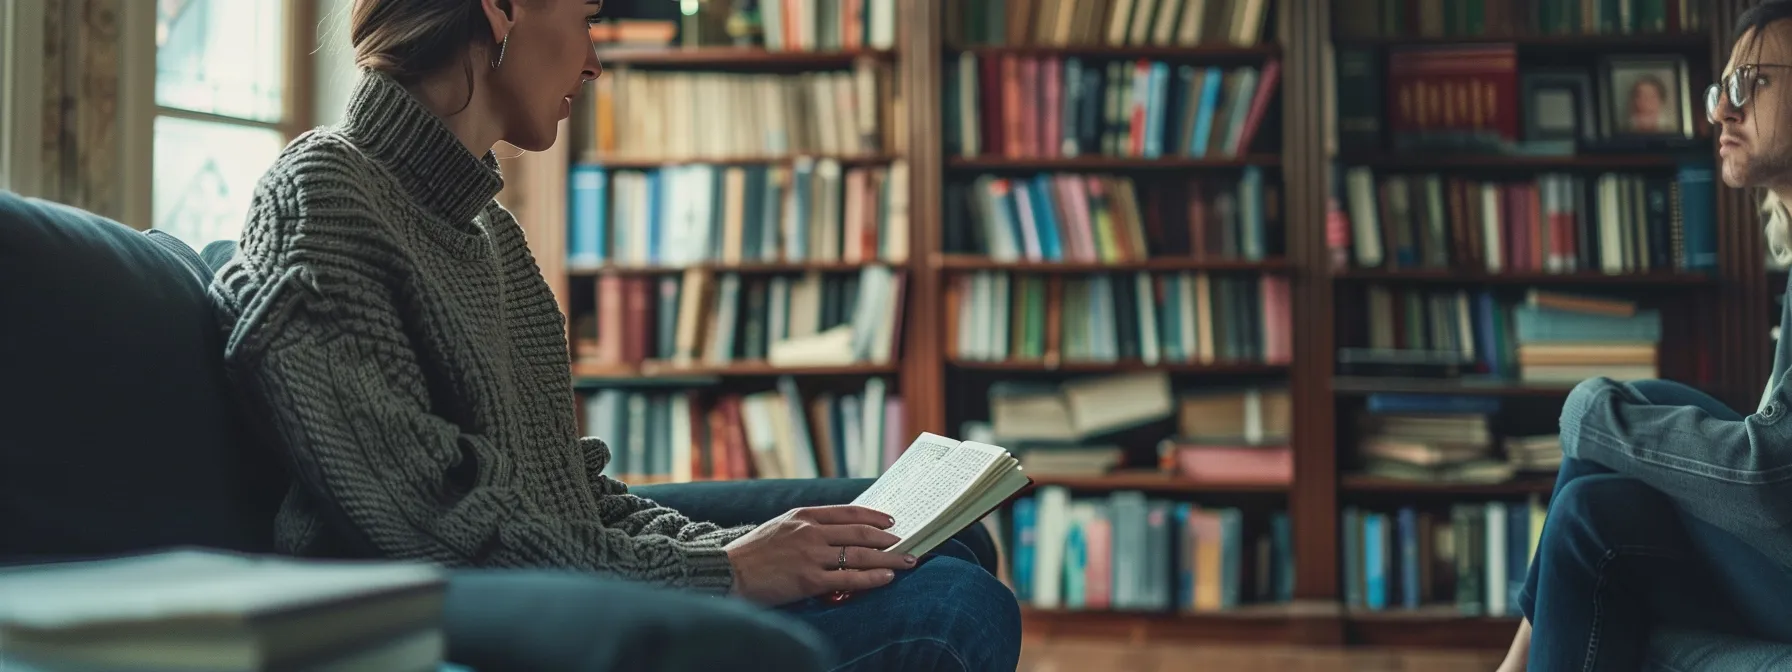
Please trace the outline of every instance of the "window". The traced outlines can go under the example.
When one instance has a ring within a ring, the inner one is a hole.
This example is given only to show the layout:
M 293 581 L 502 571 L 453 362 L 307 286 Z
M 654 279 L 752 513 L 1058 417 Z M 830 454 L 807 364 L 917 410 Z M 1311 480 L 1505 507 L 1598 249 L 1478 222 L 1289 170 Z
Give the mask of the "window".
M 155 110 L 153 133 L 152 223 L 198 249 L 215 240 L 239 238 L 255 185 L 289 140 L 305 126 L 309 81 L 302 81 L 308 50 L 303 45 L 308 34 L 291 28 L 308 24 L 299 13 L 308 11 L 314 0 L 156 0 Z

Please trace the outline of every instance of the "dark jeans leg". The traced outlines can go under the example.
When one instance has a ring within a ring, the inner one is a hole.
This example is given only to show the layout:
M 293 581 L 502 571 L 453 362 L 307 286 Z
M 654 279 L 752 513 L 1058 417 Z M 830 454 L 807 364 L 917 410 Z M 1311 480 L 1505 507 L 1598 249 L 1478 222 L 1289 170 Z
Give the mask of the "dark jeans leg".
M 711 522 L 725 526 L 757 524 L 774 518 L 793 508 L 847 504 L 869 487 L 876 479 L 762 479 L 756 480 L 727 481 L 631 486 L 631 492 L 679 511 L 694 520 Z M 974 561 L 994 576 L 1000 564 L 994 543 L 983 524 L 971 526 L 953 538 L 965 546 L 973 555 Z
M 757 608 L 743 601 L 719 599 L 576 572 L 515 570 L 470 570 L 451 573 L 444 615 L 449 661 L 482 672 L 507 670 L 700 672 L 710 670 L 821 671 L 838 662 L 819 633 L 789 615 Z
M 1792 574 L 1732 535 L 1685 514 L 1664 494 L 1597 464 L 1578 460 L 1563 460 L 1538 550 L 1517 603 L 1533 626 L 1530 669 L 1543 672 L 1554 670 L 1639 670 L 1651 628 L 1660 625 L 1682 625 L 1779 639 L 1792 634 L 1792 609 L 1785 605 L 1792 592 Z M 1675 383 L 1648 380 L 1632 386 L 1653 404 L 1699 406 L 1715 417 L 1735 420 L 1741 417 L 1708 395 Z
M 928 671 L 975 672 L 1017 669 L 1022 635 L 1019 608 L 1013 593 L 990 573 L 980 568 L 968 547 L 950 539 L 913 570 L 897 573 L 897 579 L 883 588 L 858 594 L 841 603 L 808 599 L 781 609 L 817 630 L 831 645 L 839 661 L 833 672 L 923 672 Z

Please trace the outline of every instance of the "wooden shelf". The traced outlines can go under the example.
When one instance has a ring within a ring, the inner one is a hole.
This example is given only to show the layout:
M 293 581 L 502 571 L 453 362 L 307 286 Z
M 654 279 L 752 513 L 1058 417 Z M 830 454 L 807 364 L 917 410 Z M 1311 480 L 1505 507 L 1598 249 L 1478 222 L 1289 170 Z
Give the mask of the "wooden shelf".
M 1534 494 L 1550 494 L 1553 490 L 1555 479 L 1551 476 L 1524 476 L 1508 482 L 1489 484 L 1467 483 L 1443 483 L 1419 481 L 1408 481 L 1356 474 L 1343 474 L 1341 478 L 1341 491 L 1354 494 L 1424 494 L 1478 496 L 1520 496 Z
M 1246 362 L 1219 362 L 1207 364 L 1193 363 L 1165 363 L 1149 364 L 1136 360 L 1125 360 L 1109 362 L 1022 360 L 985 361 L 961 359 L 951 359 L 947 364 L 966 370 L 1016 372 L 1063 373 L 1104 373 L 1159 370 L 1172 373 L 1221 375 L 1230 374 L 1263 374 L 1282 373 L 1287 371 L 1287 365 Z
M 860 364 L 806 367 L 779 367 L 760 361 L 734 363 L 716 366 L 681 366 L 660 362 L 646 362 L 639 368 L 574 365 L 572 371 L 576 384 L 586 386 L 605 383 L 627 383 L 632 381 L 655 382 L 674 382 L 689 379 L 695 381 L 706 379 L 792 376 L 805 377 L 844 377 L 890 375 L 897 372 L 896 365 Z
M 1213 493 L 1286 493 L 1289 488 L 1289 484 L 1233 483 L 1217 483 L 1196 481 L 1170 474 L 1157 472 L 1120 472 L 1093 476 L 1033 476 L 1035 487 L 1061 486 L 1074 490 L 1094 491 L 1137 490 L 1158 493 L 1179 493 L 1190 494 Z
M 1595 272 L 1550 273 L 1544 272 L 1512 272 L 1492 273 L 1463 269 L 1370 269 L 1351 269 L 1334 274 L 1333 279 L 1342 281 L 1404 282 L 1444 284 L 1536 285 L 1576 285 L 1666 287 L 1682 286 L 1687 287 L 1715 285 L 1717 280 L 1711 275 L 1691 273 L 1657 272 L 1610 274 Z
M 1017 273 L 1064 274 L 1147 271 L 1247 271 L 1284 272 L 1293 269 L 1292 264 L 1285 258 L 1254 260 L 1219 258 L 1173 257 L 1153 258 L 1139 261 L 1103 262 L 1069 261 L 1002 261 L 979 255 L 948 254 L 936 256 L 936 266 L 947 271 L 1005 271 Z
M 1052 610 L 1022 606 L 1023 628 L 1028 635 L 1050 638 L 1117 640 L 1135 643 L 1142 641 L 1209 641 L 1279 643 L 1299 641 L 1305 638 L 1304 631 L 1336 622 L 1336 608 L 1328 602 L 1308 608 L 1298 604 L 1271 604 L 1245 605 L 1229 611 L 1195 613 Z
M 1092 58 L 1187 60 L 1212 59 L 1262 58 L 1279 55 L 1282 51 L 1279 45 L 1273 43 L 1246 46 L 1227 44 L 1216 44 L 1193 46 L 1074 45 L 977 45 L 948 48 L 948 52 L 976 54 L 980 57 L 994 55 L 1037 56 L 1074 56 Z
M 1444 648 L 1461 649 L 1504 649 L 1509 645 L 1519 623 L 1519 617 L 1466 616 L 1459 613 L 1453 605 L 1439 605 L 1413 609 L 1392 609 L 1384 611 L 1350 610 L 1344 615 L 1345 637 L 1353 644 L 1378 647 Z
M 1462 378 L 1452 379 L 1404 378 L 1384 378 L 1365 376 L 1338 376 L 1331 379 L 1334 393 L 1340 395 L 1364 395 L 1380 393 L 1447 394 L 1517 397 L 1564 397 L 1575 387 L 1571 384 L 1526 383 L 1521 381 Z
M 788 164 L 805 157 L 817 160 L 832 160 L 846 167 L 882 165 L 893 162 L 897 157 L 887 154 L 869 154 L 865 155 L 817 155 L 753 156 L 691 157 L 600 157 L 590 161 L 581 161 L 581 165 L 594 165 L 614 169 L 649 169 L 680 165 L 740 165 L 763 164 Z
M 1489 36 L 1409 37 L 1334 37 L 1333 43 L 1338 48 L 1482 44 L 1511 43 L 1522 49 L 1543 49 L 1599 51 L 1619 49 L 1670 50 L 1709 49 L 1711 37 L 1706 33 L 1655 33 L 1650 34 Z
M 849 67 L 858 59 L 892 60 L 896 52 L 888 50 L 796 51 L 770 51 L 760 48 L 714 47 L 695 48 L 619 47 L 599 47 L 599 61 L 606 66 L 614 65 L 699 67 L 734 70 L 779 69 L 799 68 L 804 69 L 841 68 Z
M 687 270 L 705 270 L 713 273 L 774 274 L 813 272 L 856 272 L 875 265 L 899 265 L 892 262 L 873 263 L 857 262 L 752 262 L 735 264 L 715 263 L 702 263 L 679 266 L 627 266 L 575 267 L 569 268 L 567 272 L 572 277 L 611 275 L 658 275 L 682 273 Z
M 1055 157 L 1007 157 L 1001 156 L 947 157 L 946 168 L 950 170 L 969 171 L 1091 171 L 1233 169 L 1249 166 L 1276 166 L 1280 164 L 1279 154 L 1257 153 L 1234 158 L 1199 158 L 1175 156 L 1152 158 L 1101 156 Z
M 1682 156 L 1670 153 L 1618 153 L 1563 155 L 1520 155 L 1437 152 L 1415 153 L 1394 153 L 1344 157 L 1340 161 L 1342 165 L 1394 170 L 1468 169 L 1582 170 L 1671 169 L 1678 167 Z

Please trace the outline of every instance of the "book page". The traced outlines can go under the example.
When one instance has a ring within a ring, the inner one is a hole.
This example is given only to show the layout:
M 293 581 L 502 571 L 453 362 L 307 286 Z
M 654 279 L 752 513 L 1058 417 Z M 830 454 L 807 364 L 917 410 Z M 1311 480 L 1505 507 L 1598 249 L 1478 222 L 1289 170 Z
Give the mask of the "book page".
M 1004 452 L 981 444 L 965 444 L 924 432 L 884 475 L 852 503 L 885 513 L 893 517 L 897 523 L 888 531 L 901 538 L 906 538 L 922 530 L 944 511 L 964 496 Z

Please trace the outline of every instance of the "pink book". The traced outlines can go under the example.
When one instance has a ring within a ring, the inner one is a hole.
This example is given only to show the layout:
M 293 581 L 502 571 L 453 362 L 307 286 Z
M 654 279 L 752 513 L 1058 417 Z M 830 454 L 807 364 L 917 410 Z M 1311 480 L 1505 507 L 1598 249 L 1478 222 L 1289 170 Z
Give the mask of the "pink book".
M 1111 604 L 1112 586 L 1112 560 L 1111 523 L 1107 517 L 1101 516 L 1085 521 L 1083 527 L 1087 560 L 1085 565 L 1084 608 L 1091 610 L 1107 609 Z
M 883 427 L 885 431 L 882 468 L 878 471 L 881 473 L 888 470 L 900 456 L 907 446 L 903 439 L 906 434 L 903 403 L 900 397 L 893 395 L 886 398 Z
M 1270 101 L 1276 92 L 1279 76 L 1279 61 L 1271 58 L 1264 66 L 1261 72 L 1258 85 L 1245 120 L 1238 136 L 1237 144 L 1229 149 L 1230 155 L 1235 156 L 1241 155 L 1248 149 Z
M 1043 116 L 1040 126 L 1036 148 L 1039 155 L 1055 157 L 1060 155 L 1061 141 L 1061 91 L 1063 70 L 1061 60 L 1056 57 L 1046 57 L 1041 63 L 1039 74 L 1042 92 Z
M 1020 114 L 1020 123 L 1021 155 L 1025 157 L 1036 157 L 1041 155 L 1038 139 L 1043 121 L 1039 115 L 1033 113 L 1041 103 L 1043 88 L 1040 84 L 1040 62 L 1038 58 L 1022 57 L 1019 64 L 1020 82 L 1020 94 L 1026 108 L 1033 108 Z
M 1292 360 L 1291 300 L 1288 279 L 1283 276 L 1266 276 L 1261 279 L 1262 308 L 1265 363 L 1271 364 L 1289 364 Z
M 1292 448 L 1285 446 L 1218 445 L 1178 443 L 1170 446 L 1169 457 L 1176 473 L 1183 478 L 1200 483 L 1236 485 L 1290 485 L 1293 478 Z

